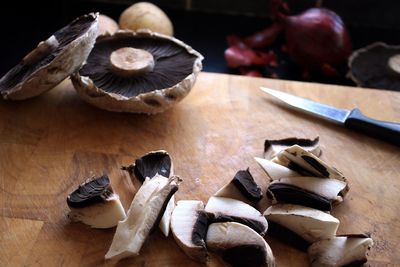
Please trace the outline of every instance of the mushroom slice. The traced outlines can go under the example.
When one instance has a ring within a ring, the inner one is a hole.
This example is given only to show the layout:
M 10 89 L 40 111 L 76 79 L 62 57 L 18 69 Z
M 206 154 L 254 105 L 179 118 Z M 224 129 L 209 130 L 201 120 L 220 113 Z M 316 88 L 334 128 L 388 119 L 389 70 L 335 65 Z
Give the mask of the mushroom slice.
M 362 235 L 350 235 L 338 236 L 323 240 L 318 241 L 312 244 L 308 249 L 308 253 L 311 265 L 317 267 L 321 266 L 328 267 L 353 266 L 361 266 L 367 262 L 367 251 L 373 246 L 373 240 L 369 236 L 360 234 Z
M 178 190 L 178 186 L 181 180 L 176 176 L 166 179 L 163 176 L 157 175 L 151 179 L 147 178 L 136 194 L 127 213 L 127 217 L 124 221 L 119 222 L 110 247 L 104 258 L 106 259 L 119 260 L 123 258 L 137 256 L 145 240 L 150 233 L 159 222 L 167 204 L 172 195 Z
M 246 225 L 234 222 L 225 222 L 221 223 L 213 223 L 208 227 L 206 242 L 209 249 L 217 251 L 221 251 L 223 259 L 234 267 L 250 266 L 254 267 L 261 266 L 266 266 L 271 267 L 276 266 L 275 259 L 271 249 L 262 236 Z
M 318 157 L 320 156 L 322 152 L 319 146 L 319 137 L 317 136 L 314 140 L 310 139 L 292 138 L 288 138 L 276 140 L 265 140 L 264 147 L 264 158 L 267 159 L 271 159 L 276 156 L 279 152 L 289 147 L 294 145 L 298 145 L 302 147 L 302 148 Z
M 233 221 L 241 223 L 246 225 L 253 229 L 258 233 L 263 236 L 264 236 L 267 231 L 268 227 L 268 222 L 257 209 L 239 200 L 229 198 L 212 196 L 209 199 L 205 208 L 205 211 L 209 216 L 213 222 L 220 222 Z
M 297 177 L 301 175 L 299 173 L 279 164 L 272 161 L 261 158 L 256 157 L 254 158 L 257 162 L 263 169 L 270 178 L 272 180 L 276 180 L 285 177 Z
M 363 87 L 394 90 L 399 90 L 400 86 L 400 45 L 390 45 L 380 42 L 376 42 L 353 52 L 348 61 L 349 69 L 348 77 L 352 79 L 358 86 Z
M 322 179 L 318 177 L 291 177 L 287 178 L 280 178 L 282 179 L 272 181 L 267 190 L 267 196 L 272 199 L 274 203 L 279 202 L 284 202 L 302 205 L 322 210 L 331 210 L 333 206 L 343 201 L 343 197 L 347 194 L 347 184 L 342 181 L 334 179 Z
M 123 168 L 128 170 L 130 173 L 134 173 L 134 174 L 142 183 L 146 177 L 154 177 L 157 173 L 165 177 L 169 177 L 173 175 L 173 164 L 170 156 L 167 151 L 163 150 L 158 150 L 156 151 L 152 151 L 135 160 L 134 164 Z
M 161 112 L 171 107 L 177 102 L 181 100 L 188 94 L 195 82 L 196 78 L 202 67 L 202 55 L 187 45 L 175 38 L 146 30 L 131 31 L 123 30 L 111 35 L 104 35 L 98 37 L 95 45 L 86 62 L 80 70 L 71 77 L 74 87 L 82 98 L 89 103 L 106 110 L 121 112 L 146 113 L 156 113 Z
M 206 215 L 204 212 L 204 205 L 202 201 L 190 200 L 182 200 L 177 202 L 177 205 L 172 213 L 171 222 L 171 230 L 175 240 L 184 253 L 194 260 L 202 262 L 206 262 L 208 257 L 204 239 L 205 241 L 208 225 L 208 220 Z
M 83 183 L 67 197 L 67 203 L 71 211 L 68 215 L 69 218 L 74 221 L 78 221 L 88 225 L 94 228 L 110 228 L 116 226 L 118 222 L 124 220 L 126 216 L 124 209 L 117 194 L 113 192 L 108 176 L 104 175 L 100 177 L 92 179 Z
M 261 189 L 254 180 L 248 168 L 247 170 L 242 170 L 238 171 L 232 180 L 222 188 L 215 193 L 214 196 L 221 197 L 236 199 L 242 201 L 251 205 L 259 201 L 262 197 L 262 193 Z
M 271 160 L 279 164 L 280 164 L 307 176 L 314 176 L 326 178 L 332 178 L 340 180 L 346 182 L 346 178 L 338 170 L 334 168 L 329 166 L 323 161 L 314 155 L 297 145 L 293 145 L 277 154 L 278 155 Z
M 157 174 L 164 176 L 167 179 L 173 175 L 173 164 L 170 156 L 167 151 L 163 150 L 158 150 L 156 151 L 152 151 L 139 158 L 135 160 L 135 163 L 126 167 L 122 167 L 123 170 L 127 170 L 131 175 L 134 174 L 142 183 L 146 177 L 152 178 Z M 171 214 L 175 206 L 175 199 L 173 195 L 168 203 L 163 216 L 161 219 L 159 227 L 163 233 L 166 237 L 169 235 Z
M 36 48 L 23 58 L 23 60 L 14 67 L 0 79 L 0 93 L 5 99 L 20 100 L 36 96 L 54 87 L 79 68 L 88 56 L 95 42 L 97 36 L 98 14 L 90 13 L 90 14 L 79 17 L 63 28 L 54 33 L 51 37 L 44 41 L 40 42 Z
M 290 244 L 298 248 L 303 249 L 307 248 L 309 244 L 318 241 L 318 240 L 330 238 L 336 235 L 336 232 L 340 223 L 338 219 L 329 214 L 313 208 L 290 204 L 278 204 L 268 207 L 264 214 L 268 221 L 270 226 L 270 233 L 278 238 L 288 241 Z

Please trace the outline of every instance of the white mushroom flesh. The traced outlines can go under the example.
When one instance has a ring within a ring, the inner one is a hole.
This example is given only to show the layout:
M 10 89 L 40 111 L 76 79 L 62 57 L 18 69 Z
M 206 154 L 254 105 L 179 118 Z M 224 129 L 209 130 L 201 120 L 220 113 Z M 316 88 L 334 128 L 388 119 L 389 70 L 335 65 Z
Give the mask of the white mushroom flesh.
M 205 212 L 211 216 L 213 221 L 236 221 L 247 225 L 252 228 L 261 235 L 265 235 L 268 228 L 268 224 L 267 221 L 258 210 L 251 206 L 241 201 L 233 199 L 221 197 L 210 197 L 205 208 Z
M 296 177 L 300 176 L 300 174 L 286 167 L 272 161 L 261 158 L 256 157 L 254 158 L 257 162 L 263 169 L 269 177 L 273 180 L 279 179 L 285 177 Z
M 196 261 L 205 262 L 207 261 L 207 252 L 204 239 L 207 228 L 207 219 L 204 212 L 204 205 L 202 201 L 192 200 L 182 200 L 178 201 L 177 205 L 172 214 L 171 221 L 171 230 L 175 240 L 184 253 Z
M 322 239 L 326 239 L 335 236 L 340 223 L 338 219 L 329 214 L 316 209 L 311 208 L 298 205 L 288 204 L 277 204 L 272 206 L 271 206 L 264 212 L 264 216 L 270 221 L 282 226 L 298 235 L 308 242 L 312 243 Z
M 105 200 L 101 203 L 82 208 L 74 208 L 70 207 L 71 210 L 68 216 L 72 221 L 78 221 L 88 225 L 94 228 L 108 228 L 115 227 L 118 223 L 126 218 L 126 214 L 118 196 L 114 194 Z
M 290 168 L 290 165 L 294 163 L 295 164 L 310 173 L 318 177 L 332 178 L 347 182 L 345 178 L 339 171 L 332 167 L 331 167 L 319 158 L 303 149 L 299 145 L 295 145 L 282 151 L 275 157 L 271 160 L 274 162 Z
M 123 258 L 137 256 L 145 240 L 154 226 L 158 218 L 163 211 L 162 209 L 168 198 L 178 189 L 179 178 L 175 177 L 172 177 L 167 180 L 162 176 L 157 175 L 151 179 L 147 178 L 136 194 L 127 213 L 127 218 L 123 221 L 119 222 L 111 245 L 105 256 L 106 259 L 119 260 Z
M 316 242 L 309 247 L 308 252 L 309 257 L 311 266 L 316 267 L 335 267 L 346 266 L 350 264 L 355 264 L 353 266 L 360 266 L 367 261 L 367 251 L 371 248 L 373 244 L 373 240 L 371 238 L 364 236 L 340 236 Z

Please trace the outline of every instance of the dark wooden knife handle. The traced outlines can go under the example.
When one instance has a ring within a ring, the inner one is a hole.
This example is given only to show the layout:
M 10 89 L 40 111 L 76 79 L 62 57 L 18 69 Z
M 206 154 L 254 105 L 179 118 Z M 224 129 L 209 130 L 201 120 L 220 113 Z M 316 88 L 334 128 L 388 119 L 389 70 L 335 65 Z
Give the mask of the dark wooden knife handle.
M 359 109 L 356 108 L 351 111 L 344 124 L 348 128 L 359 131 L 366 134 L 394 144 L 400 146 L 400 124 L 391 122 L 381 121 L 370 118 L 361 113 Z

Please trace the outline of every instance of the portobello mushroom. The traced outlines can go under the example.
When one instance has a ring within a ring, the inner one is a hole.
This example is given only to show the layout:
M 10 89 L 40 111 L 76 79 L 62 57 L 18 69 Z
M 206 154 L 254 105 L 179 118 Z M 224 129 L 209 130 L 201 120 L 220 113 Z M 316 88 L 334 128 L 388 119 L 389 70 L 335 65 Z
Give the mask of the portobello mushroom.
M 325 267 L 357 266 L 361 266 L 367 262 L 367 251 L 373 246 L 373 240 L 369 236 L 361 234 L 362 235 L 346 235 L 338 236 L 316 242 L 311 245 L 308 250 L 308 254 L 311 266 L 316 267 L 324 266 Z
M 250 266 L 254 267 L 263 266 L 273 267 L 276 266 L 275 259 L 271 249 L 262 236 L 246 225 L 234 222 L 225 222 L 221 223 L 212 223 L 209 227 L 207 233 L 207 246 L 208 248 L 222 253 L 222 258 L 234 267 L 246 267 Z
M 230 198 L 239 200 L 251 205 L 253 205 L 259 201 L 262 197 L 262 192 L 260 187 L 258 186 L 250 172 L 248 168 L 247 170 L 241 170 L 236 173 L 234 177 L 231 181 L 215 193 L 213 196 Z
M 167 151 L 163 150 L 159 150 L 155 151 L 152 151 L 135 160 L 135 163 L 128 166 L 123 166 L 122 169 L 128 171 L 131 176 L 135 176 L 142 184 L 147 177 L 151 178 L 158 174 L 165 177 L 166 180 L 173 175 L 173 163 L 171 158 Z M 161 219 L 159 227 L 160 229 L 166 237 L 169 235 L 171 215 L 173 210 L 175 206 L 175 199 L 173 195 L 169 201 L 162 218 Z
M 177 102 L 183 99 L 190 91 L 195 82 L 196 78 L 202 67 L 202 55 L 181 41 L 175 38 L 146 30 L 139 30 L 134 32 L 127 30 L 122 30 L 110 35 L 99 36 L 86 62 L 78 72 L 71 76 L 72 83 L 80 96 L 87 102 L 97 107 L 111 111 L 122 112 L 145 113 L 151 114 L 161 112 L 171 107 Z
M 272 161 L 261 158 L 256 157 L 254 158 L 257 162 L 263 169 L 270 178 L 272 180 L 276 180 L 285 177 L 297 177 L 301 175 L 297 172 L 279 164 Z
M 319 146 L 319 138 L 318 135 L 315 139 L 311 139 L 293 138 L 295 137 L 276 140 L 265 140 L 264 147 L 264 158 L 267 159 L 271 159 L 275 156 L 281 151 L 289 147 L 294 145 L 298 145 L 302 147 L 302 148 L 318 157 L 322 154 L 322 152 Z
M 175 176 L 168 179 L 157 174 L 155 177 L 146 179 L 136 194 L 127 213 L 127 217 L 124 221 L 119 222 L 110 247 L 104 258 L 117 261 L 123 258 L 138 256 L 141 248 L 147 237 L 158 224 L 164 212 L 168 202 L 171 197 L 178 189 L 179 184 L 181 181 L 179 177 Z
M 78 221 L 88 225 L 94 228 L 110 228 L 116 226 L 118 222 L 124 220 L 126 216 L 124 209 L 117 194 L 114 193 L 111 186 L 110 181 L 107 175 L 104 175 L 100 177 L 91 179 L 83 183 L 67 197 L 67 203 L 71 211 L 67 216 L 73 221 Z
M 239 200 L 229 198 L 212 196 L 209 199 L 205 208 L 205 211 L 210 218 L 211 222 L 223 222 L 232 221 L 241 223 L 247 225 L 261 235 L 264 236 L 267 231 L 268 227 L 268 222 L 257 209 Z
M 206 262 L 208 257 L 205 241 L 208 225 L 208 220 L 204 210 L 204 205 L 202 201 L 192 200 L 182 200 L 177 202 L 177 205 L 173 211 L 171 219 L 171 231 L 176 242 L 186 255 L 195 260 L 201 262 Z
M 33 97 L 41 94 L 53 88 L 71 74 L 78 70 L 89 54 L 95 42 L 97 36 L 98 18 L 98 14 L 90 13 L 79 17 L 66 26 L 57 31 L 46 40 L 39 43 L 37 47 L 28 54 L 14 67 L 0 79 L 0 93 L 4 99 L 21 100 Z
M 345 176 L 336 169 L 330 166 L 320 159 L 314 155 L 297 145 L 293 145 L 277 154 L 278 155 L 271 160 L 274 162 L 280 164 L 293 170 L 305 176 L 314 176 L 326 178 L 330 178 L 337 179 L 342 181 L 347 182 Z
M 322 239 L 327 239 L 335 236 L 340 223 L 338 219 L 329 214 L 313 208 L 290 204 L 277 204 L 269 207 L 264 213 L 264 215 L 267 219 L 270 227 L 269 234 L 277 238 L 287 242 L 293 246 L 300 249 L 305 250 L 310 244 Z
M 380 42 L 376 42 L 353 52 L 348 61 L 349 69 L 348 76 L 360 87 L 376 88 L 380 89 L 399 90 L 400 86 L 400 45 L 390 45 Z
M 306 206 L 329 212 L 333 206 L 343 201 L 344 196 L 347 194 L 347 184 L 342 181 L 334 179 L 328 179 L 316 177 L 291 177 L 287 178 L 282 178 L 271 182 L 267 190 L 267 196 L 273 200 L 273 203 L 284 202 Z

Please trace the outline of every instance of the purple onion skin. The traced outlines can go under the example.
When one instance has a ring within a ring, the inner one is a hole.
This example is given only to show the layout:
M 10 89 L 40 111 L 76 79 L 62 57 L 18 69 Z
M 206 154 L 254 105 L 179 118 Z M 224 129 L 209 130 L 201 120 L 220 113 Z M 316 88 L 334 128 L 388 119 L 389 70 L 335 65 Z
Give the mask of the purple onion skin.
M 323 65 L 337 66 L 346 62 L 352 51 L 352 43 L 348 32 L 341 18 L 334 12 L 330 10 L 322 8 L 311 8 L 296 16 L 289 16 L 284 19 L 285 27 L 285 33 L 288 51 L 292 60 L 303 67 L 310 70 L 321 70 Z

